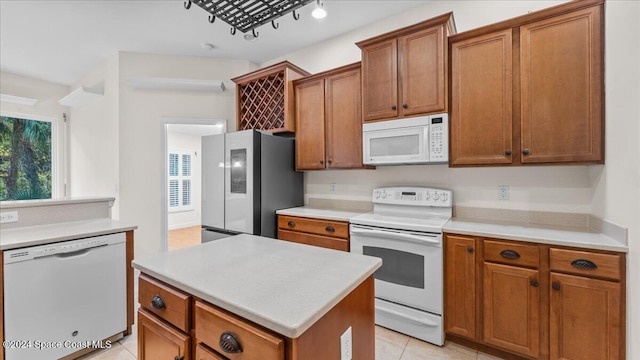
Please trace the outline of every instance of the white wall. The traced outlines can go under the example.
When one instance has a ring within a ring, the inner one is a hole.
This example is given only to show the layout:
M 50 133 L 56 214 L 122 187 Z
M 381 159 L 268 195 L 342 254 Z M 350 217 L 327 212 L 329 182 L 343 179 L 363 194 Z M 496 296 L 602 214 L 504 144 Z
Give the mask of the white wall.
M 136 234 L 136 254 L 141 255 L 160 251 L 162 232 L 161 220 L 163 216 L 161 203 L 163 154 L 161 141 L 163 128 L 161 118 L 228 119 L 227 128 L 235 130 L 235 92 L 229 79 L 253 70 L 253 64 L 247 61 L 198 57 L 186 57 L 123 53 L 119 54 L 119 148 L 120 220 L 139 225 Z M 152 77 L 221 80 L 230 88 L 223 93 L 205 93 L 185 91 L 156 91 L 130 88 L 125 81 L 133 77 Z
M 72 91 L 81 86 L 93 88 L 103 89 L 104 95 L 100 98 L 83 106 L 72 108 L 69 120 L 70 128 L 70 195 L 76 197 L 97 196 L 109 196 L 116 197 L 112 211 L 112 215 L 115 219 L 119 218 L 120 202 L 118 198 L 118 159 L 119 147 L 118 137 L 119 117 L 118 113 L 119 103 L 118 56 L 113 56 L 104 63 L 96 67 L 88 74 L 71 86 Z
M 314 197 L 330 199 L 339 198 L 367 200 L 373 187 L 396 184 L 414 184 L 440 186 L 453 189 L 455 205 L 568 212 L 589 212 L 628 228 L 629 253 L 627 259 L 628 268 L 627 317 L 627 359 L 640 359 L 640 345 L 633 341 L 640 337 L 640 271 L 640 49 L 640 1 L 608 0 L 605 7 L 606 35 L 605 47 L 606 105 L 606 165 L 590 166 L 577 166 L 450 169 L 444 166 L 382 167 L 376 170 L 306 172 L 305 177 L 305 189 L 306 201 Z M 286 59 L 310 72 L 318 72 L 360 60 L 360 50 L 353 44 L 358 41 L 453 10 L 457 27 L 460 32 L 563 2 L 556 1 L 433 1 L 427 5 L 267 62 L 263 66 Z M 511 199 L 507 201 L 495 201 L 497 184 L 511 185 Z M 329 183 L 337 183 L 335 195 L 329 192 Z
M 39 100 L 34 106 L 24 105 L 6 102 L 0 102 L 0 112 L 5 113 L 40 116 L 50 118 L 57 119 L 57 150 L 56 148 L 58 169 L 56 179 L 52 179 L 56 184 L 52 196 L 62 197 L 65 195 L 64 190 L 64 180 L 67 163 L 64 151 L 64 145 L 68 140 L 65 134 L 65 126 L 63 122 L 63 113 L 68 113 L 70 109 L 59 104 L 58 101 L 69 93 L 70 88 L 68 86 L 35 79 L 7 72 L 0 72 L 0 93 L 10 95 L 30 98 Z
M 175 229 L 201 225 L 201 200 L 202 196 L 201 175 L 201 136 L 190 135 L 169 131 L 167 134 L 167 146 L 170 151 L 174 150 L 187 152 L 193 154 L 192 159 L 192 172 L 191 197 L 193 210 L 176 212 L 169 212 L 168 217 L 168 229 Z

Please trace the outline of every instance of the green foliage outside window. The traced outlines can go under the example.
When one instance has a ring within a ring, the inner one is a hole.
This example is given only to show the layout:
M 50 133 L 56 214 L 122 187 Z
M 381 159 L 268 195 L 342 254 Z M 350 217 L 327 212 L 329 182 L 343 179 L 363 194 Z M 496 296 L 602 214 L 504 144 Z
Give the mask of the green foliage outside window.
M 52 130 L 50 122 L 32 120 L 0 116 L 0 200 L 19 200 L 51 198 L 52 185 L 51 156 L 51 144 Z

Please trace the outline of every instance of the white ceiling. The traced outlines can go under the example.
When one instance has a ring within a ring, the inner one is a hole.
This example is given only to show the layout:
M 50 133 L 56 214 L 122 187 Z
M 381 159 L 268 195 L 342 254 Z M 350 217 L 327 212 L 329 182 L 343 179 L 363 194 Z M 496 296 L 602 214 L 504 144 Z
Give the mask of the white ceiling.
M 259 38 L 256 42 L 245 41 L 240 31 L 233 37 L 230 33 L 230 27 L 219 19 L 213 24 L 208 23 L 208 13 L 194 4 L 189 10 L 185 10 L 183 0 L 121 0 L 117 1 L 39 0 L 0 0 L 0 70 L 68 85 L 72 84 L 96 66 L 119 51 L 244 59 L 259 63 L 284 55 L 293 51 L 349 31 L 380 19 L 400 13 L 424 4 L 428 0 L 323 0 L 328 16 L 320 22 L 309 15 L 315 4 L 309 4 L 300 10 L 300 21 L 294 21 L 291 13 L 279 19 L 279 30 L 274 30 L 269 23 L 258 28 Z M 203 50 L 200 43 L 210 43 L 216 46 L 213 50 Z

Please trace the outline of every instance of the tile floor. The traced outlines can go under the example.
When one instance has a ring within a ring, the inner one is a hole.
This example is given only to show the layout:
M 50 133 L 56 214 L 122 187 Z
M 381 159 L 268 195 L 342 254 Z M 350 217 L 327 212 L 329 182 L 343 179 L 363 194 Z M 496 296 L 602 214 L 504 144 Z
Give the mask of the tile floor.
M 195 226 L 191 227 L 176 229 L 168 231 L 168 246 L 169 250 L 172 250 L 192 246 L 197 245 L 201 243 L 201 226 Z
M 448 342 L 442 347 L 435 346 L 430 344 L 387 329 L 382 327 L 376 326 L 376 360 L 488 360 L 498 360 L 499 358 L 486 354 L 452 343 Z M 137 335 L 134 326 L 134 333 L 131 335 L 113 344 L 112 348 L 98 351 L 80 358 L 79 360 L 136 360 L 137 352 Z

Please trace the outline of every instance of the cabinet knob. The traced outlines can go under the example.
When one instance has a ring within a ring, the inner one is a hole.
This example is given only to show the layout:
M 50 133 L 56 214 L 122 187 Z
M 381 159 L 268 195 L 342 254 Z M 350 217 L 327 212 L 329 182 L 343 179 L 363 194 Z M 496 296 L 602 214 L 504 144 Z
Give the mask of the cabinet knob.
M 321 165 L 325 163 L 324 162 L 323 160 L 320 160 L 320 163 Z
M 559 291 L 561 287 L 560 282 L 553 282 L 552 284 L 552 288 L 557 291 Z
M 520 254 L 513 250 L 507 249 L 500 252 L 500 256 L 501 256 L 504 258 L 514 260 L 520 258 Z
M 326 231 L 330 233 L 334 233 L 335 232 L 335 228 L 331 226 L 327 226 L 325 229 Z
M 328 161 L 329 166 L 331 163 L 332 165 L 332 161 L 330 158 Z
M 529 155 L 530 153 L 531 152 L 527 149 L 523 149 L 522 152 L 523 155 Z
M 395 105 L 393 105 L 391 106 L 392 110 L 396 110 L 397 108 L 397 106 Z
M 469 247 L 468 245 L 467 250 L 469 253 L 474 253 L 475 251 L 474 247 L 470 246 Z
M 585 259 L 577 259 L 570 263 L 573 267 L 584 270 L 593 270 L 597 269 L 597 265 L 589 260 Z
M 295 225 L 296 225 L 294 221 L 288 221 L 287 225 L 290 227 L 295 227 Z
M 507 149 L 506 151 L 505 149 L 505 154 L 506 156 L 510 156 L 512 155 L 512 151 Z
M 403 105 L 402 103 L 402 107 L 405 109 L 409 108 L 408 107 L 408 104 L 404 103 Z
M 233 354 L 237 353 L 241 353 L 242 351 L 240 344 L 233 334 L 225 331 L 221 335 L 219 341 L 219 346 L 224 352 Z
M 184 360 L 184 356 L 176 355 L 174 358 L 174 360 Z
M 155 295 L 152 299 L 150 303 L 151 307 L 158 310 L 162 310 L 166 309 L 165 303 L 160 295 Z
M 539 285 L 539 282 L 537 280 L 533 280 L 530 282 L 531 286 L 536 287 L 540 286 Z

